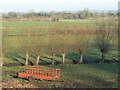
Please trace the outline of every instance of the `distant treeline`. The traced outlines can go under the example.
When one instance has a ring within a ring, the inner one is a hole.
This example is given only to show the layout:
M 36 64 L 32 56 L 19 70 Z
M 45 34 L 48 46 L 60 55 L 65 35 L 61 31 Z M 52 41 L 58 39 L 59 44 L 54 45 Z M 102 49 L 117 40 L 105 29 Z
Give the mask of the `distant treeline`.
M 101 12 L 90 12 L 89 8 L 86 8 L 82 10 L 77 12 L 72 13 L 63 11 L 64 12 L 57 12 L 53 11 L 49 12 L 34 12 L 33 10 L 29 10 L 27 13 L 13 12 L 3 13 L 2 15 L 3 19 L 14 19 L 12 18 L 16 19 L 29 18 L 50 18 L 51 21 L 59 21 L 59 19 L 84 19 L 93 18 L 108 17 L 115 17 L 117 16 L 117 12 L 115 11 Z

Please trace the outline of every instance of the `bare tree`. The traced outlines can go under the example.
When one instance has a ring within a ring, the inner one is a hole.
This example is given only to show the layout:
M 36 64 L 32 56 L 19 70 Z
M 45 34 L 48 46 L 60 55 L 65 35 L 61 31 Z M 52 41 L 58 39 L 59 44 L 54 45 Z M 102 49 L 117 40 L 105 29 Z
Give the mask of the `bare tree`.
M 44 47 L 45 37 L 37 35 L 38 34 L 41 34 L 39 32 L 41 31 L 39 30 L 35 30 L 34 33 L 34 37 L 33 35 L 31 41 L 32 39 L 32 49 L 33 51 L 36 55 L 36 65 L 40 64 L 39 63 L 40 58 L 42 54 Z
M 88 45 L 89 37 L 84 36 L 86 37 L 82 36 L 78 36 L 80 35 L 76 36 L 75 37 L 76 42 L 75 40 L 76 44 L 76 47 L 80 56 L 79 62 L 80 64 L 83 63 L 83 57 L 86 51 Z
M 66 45 L 64 43 L 60 46 L 62 47 L 61 49 L 62 61 L 63 65 L 65 62 L 66 50 L 66 46 L 65 48 Z
M 66 35 L 62 35 L 64 36 L 58 36 L 59 41 L 58 42 L 59 45 L 58 46 L 57 51 L 61 53 L 60 54 L 62 55 L 62 61 L 63 65 L 65 62 L 65 58 L 68 51 L 68 48 L 70 44 L 70 36 Z
M 24 28 L 24 27 L 20 30 L 20 35 L 21 33 L 22 37 L 18 36 L 17 37 L 19 41 L 20 45 L 19 43 L 20 47 L 18 48 L 20 48 L 22 53 L 25 55 L 26 59 L 25 65 L 28 65 L 30 53 L 31 51 L 31 46 L 32 44 L 31 37 L 32 39 L 31 35 L 31 31 L 30 33 L 31 29 L 29 28 Z
M 29 31 L 26 37 L 26 40 L 27 44 L 25 46 L 26 51 L 25 49 L 26 53 L 25 54 L 26 58 L 26 65 L 28 65 L 29 54 L 29 50 L 30 48 L 29 49 L 30 41 L 30 36 Z
M 55 54 L 57 54 L 58 50 L 57 52 L 58 44 L 58 37 L 56 32 L 57 28 L 58 30 L 57 21 L 53 26 L 49 27 L 49 42 L 46 48 L 47 48 L 50 53 L 51 53 L 52 57 L 52 65 L 56 64 L 55 63 Z
M 36 52 L 36 65 L 40 64 L 39 63 L 40 58 L 42 54 L 42 48 L 43 50 L 41 43 L 38 42 L 38 45 L 35 46 Z M 37 38 L 38 38 L 38 37 L 37 36 Z
M 49 43 L 47 48 L 48 48 L 52 56 L 52 65 L 56 64 L 55 63 L 55 54 L 57 54 L 58 42 L 57 44 L 58 37 L 54 35 L 50 36 L 49 37 Z
M 111 50 L 113 45 L 113 41 L 115 37 L 115 25 L 114 27 L 115 23 L 112 23 L 114 22 L 110 20 L 108 21 L 103 21 L 99 22 L 101 21 L 97 22 L 97 28 L 96 33 L 95 42 L 98 48 L 97 49 L 101 52 L 102 56 L 102 62 L 104 62 L 106 53 L 107 53 Z
M 67 44 L 69 42 L 68 40 L 69 40 L 68 36 L 67 36 L 67 28 L 66 28 L 67 26 L 63 23 L 62 22 L 56 23 L 51 28 L 53 32 L 54 31 L 54 39 L 52 41 L 54 41 L 55 45 L 56 48 L 54 49 L 56 53 L 60 53 L 62 55 L 62 62 L 64 64 L 65 63 L 65 56 L 66 56 L 67 48 L 68 46 L 67 46 L 68 44 Z M 61 31 L 61 32 L 60 31 Z M 56 37 L 56 38 L 55 38 Z M 56 49 L 56 50 L 55 49 Z
M 90 15 L 89 8 L 84 8 L 84 10 L 82 12 L 82 17 L 85 19 L 90 17 Z
M 83 57 L 88 47 L 89 43 L 89 41 L 91 37 L 89 33 L 89 26 L 86 30 L 84 26 L 81 26 L 81 33 L 78 34 L 80 35 L 75 35 L 74 37 L 75 47 L 76 47 L 78 52 L 80 56 L 79 61 L 80 64 L 83 63 Z M 87 26 L 86 25 L 86 27 L 87 27 Z

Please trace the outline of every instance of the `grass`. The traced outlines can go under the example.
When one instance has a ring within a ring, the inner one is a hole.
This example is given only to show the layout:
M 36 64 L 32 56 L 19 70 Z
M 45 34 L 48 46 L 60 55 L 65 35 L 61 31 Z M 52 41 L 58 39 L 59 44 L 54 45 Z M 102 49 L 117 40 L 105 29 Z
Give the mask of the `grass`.
M 33 28 L 31 27 L 51 27 L 55 27 L 56 23 L 59 28 L 60 26 L 59 30 L 77 30 L 84 29 L 88 29 L 88 26 L 90 30 L 93 30 L 95 27 L 95 21 L 91 20 L 74 20 L 70 21 L 72 20 L 68 20 L 66 21 L 65 19 L 64 21 L 56 22 L 43 21 L 43 22 L 38 21 L 34 22 L 36 21 L 32 22 L 3 22 L 2 25 L 3 27 L 7 27 L 2 30 L 5 31 L 9 32 L 10 35 L 17 35 L 21 32 L 20 31 L 24 29 L 24 30 L 31 29 L 31 28 L 34 29 L 32 30 L 37 30 L 38 29 L 35 28 Z M 38 28 L 39 31 L 40 30 L 42 31 L 40 32 L 45 32 L 45 29 L 48 33 L 50 31 L 45 28 Z M 65 28 L 62 28 L 63 26 Z M 47 32 L 46 34 L 48 34 Z M 62 24 L 62 27 L 61 26 Z
M 103 88 L 117 88 L 118 86 L 118 64 L 117 62 L 111 63 L 104 63 L 102 64 L 98 63 L 101 59 L 101 54 L 97 49 L 96 45 L 94 43 L 94 38 L 92 38 L 90 42 L 90 43 L 89 47 L 85 53 L 84 58 L 84 64 L 72 64 L 79 61 L 79 55 L 76 49 L 75 49 L 71 46 L 66 47 L 69 49 L 66 56 L 66 64 L 64 65 L 61 64 L 57 65 L 48 65 L 48 67 L 53 67 L 60 68 L 61 70 L 61 79 L 66 81 L 64 82 L 57 82 L 43 81 L 35 80 L 34 82 L 30 82 L 24 79 L 22 79 L 18 78 L 16 73 L 18 73 L 18 66 L 8 67 L 4 66 L 3 69 L 3 79 L 8 79 L 15 78 L 19 79 L 20 82 L 24 84 L 26 83 L 30 83 L 35 85 L 38 87 L 46 87 L 53 88 L 58 87 L 77 88 Z M 4 63 L 7 64 L 12 63 L 16 63 L 25 64 L 25 57 L 24 52 L 22 48 L 22 44 L 25 42 L 28 43 L 25 36 L 15 37 L 17 36 L 9 36 L 4 39 L 8 42 L 7 43 L 3 48 L 5 55 Z M 39 22 L 3 22 L 3 27 L 16 27 L 18 28 L 8 29 L 10 28 L 4 29 L 2 30 L 8 32 L 9 32 L 10 35 L 19 35 L 21 32 L 21 30 L 25 30 L 25 35 L 29 29 L 32 29 L 33 31 L 30 33 L 34 33 L 34 30 L 41 30 L 43 30 L 38 33 L 46 35 L 50 33 L 48 29 L 36 29 L 30 28 L 33 27 L 37 26 L 42 27 L 49 27 L 55 24 L 55 22 L 50 22 L 46 21 L 42 22 L 37 21 Z M 67 29 L 69 30 L 76 29 L 74 28 L 70 28 L 73 27 L 80 27 L 79 29 L 83 26 L 89 26 L 87 25 L 94 26 L 95 26 L 95 21 L 91 20 L 72 20 L 74 21 L 68 20 L 64 20 L 56 23 L 63 23 L 63 26 L 69 26 L 71 27 Z M 43 52 L 43 55 L 41 56 L 40 63 L 45 63 L 43 64 L 52 63 L 52 60 L 50 52 L 46 47 L 50 46 L 49 43 L 49 36 L 40 36 L 39 39 L 45 47 L 46 48 Z M 114 58 L 118 59 L 117 42 L 116 40 L 114 43 L 115 44 L 113 48 L 117 50 L 112 50 L 106 55 L 106 59 L 111 60 Z M 36 58 L 35 53 L 32 52 L 30 53 L 29 64 L 34 64 L 36 60 Z M 61 63 L 62 61 L 62 57 L 60 53 L 57 53 L 55 58 L 55 62 L 57 62 Z M 35 46 L 34 43 L 33 43 L 36 37 L 29 37 L 32 38 L 30 44 L 31 51 Z M 73 38 L 71 35 L 70 37 L 66 37 L 70 39 L 69 40 Z M 85 29 L 89 27 L 84 28 Z M 94 27 L 89 28 L 90 29 Z M 58 44 L 56 43 L 55 43 L 56 45 Z
M 43 26 L 50 26 L 54 24 L 55 23 L 57 22 L 41 21 L 43 22 L 39 21 L 32 21 L 30 22 L 3 22 L 2 25 L 4 27 L 22 27 L 20 26 L 24 27 L 25 26 L 26 27 L 31 26 L 29 27 L 36 26 L 40 26 L 38 27 Z M 95 22 L 94 20 L 63 20 L 59 22 L 56 23 L 61 23 L 61 22 L 65 24 L 65 25 L 74 26 L 79 26 L 81 22 L 84 26 L 86 24 L 90 25 L 93 24 L 94 26 Z M 79 23 L 78 24 L 78 22 L 79 22 Z
M 42 81 L 36 80 L 32 82 L 30 82 L 24 79 L 19 79 L 21 83 L 25 84 L 26 83 L 30 83 L 35 85 L 39 87 L 45 87 L 45 86 L 49 88 L 61 87 L 76 88 L 116 88 L 118 87 L 117 83 L 118 85 L 118 64 L 116 63 L 106 63 L 104 64 L 81 64 L 83 65 L 78 64 L 74 65 L 70 64 L 62 65 L 49 65 L 49 67 L 51 67 L 60 68 L 61 70 L 61 80 L 65 80 L 65 82 L 58 82 Z M 10 71 L 17 72 L 18 71 L 18 67 L 3 67 L 3 78 L 17 78 L 17 74 L 15 73 L 10 73 L 8 72 L 8 74 L 4 75 L 4 71 L 5 73 L 6 71 Z

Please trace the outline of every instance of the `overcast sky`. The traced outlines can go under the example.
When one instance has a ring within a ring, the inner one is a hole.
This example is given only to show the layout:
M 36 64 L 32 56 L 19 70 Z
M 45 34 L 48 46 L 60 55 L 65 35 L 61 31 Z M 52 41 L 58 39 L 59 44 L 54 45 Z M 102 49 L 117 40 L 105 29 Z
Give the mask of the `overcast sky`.
M 33 9 L 35 11 L 62 11 L 67 10 L 71 11 L 78 10 L 82 10 L 82 9 L 87 7 L 88 8 L 91 10 L 117 10 L 118 6 L 118 1 L 120 0 L 0 0 L 0 7 L 3 13 L 4 12 L 14 11 L 21 12 L 26 12 L 31 9 Z

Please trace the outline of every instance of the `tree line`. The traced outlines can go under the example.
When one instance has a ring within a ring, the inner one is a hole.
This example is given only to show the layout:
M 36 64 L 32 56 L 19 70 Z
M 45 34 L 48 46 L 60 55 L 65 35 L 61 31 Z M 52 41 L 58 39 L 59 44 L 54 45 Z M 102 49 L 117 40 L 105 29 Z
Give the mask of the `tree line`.
M 108 17 L 117 17 L 117 12 L 113 11 L 103 12 L 92 12 L 88 9 L 90 8 L 84 8 L 83 10 L 76 12 L 65 12 L 67 11 L 59 12 L 54 11 L 48 12 L 36 12 L 32 10 L 30 10 L 26 13 L 14 12 L 3 13 L 2 15 L 3 19 L 10 19 L 15 18 L 13 19 L 17 18 L 15 19 L 28 18 L 51 18 L 51 21 L 59 21 L 59 19 L 84 19 L 93 18 Z

